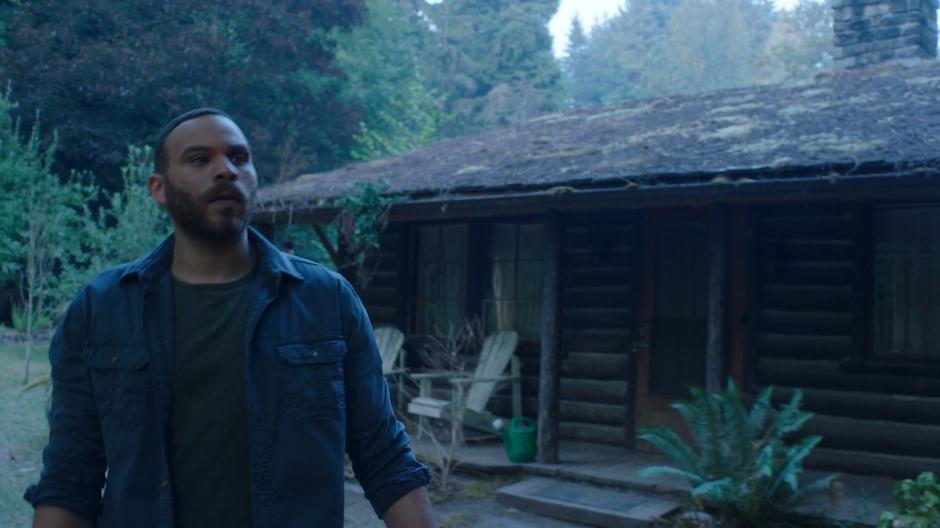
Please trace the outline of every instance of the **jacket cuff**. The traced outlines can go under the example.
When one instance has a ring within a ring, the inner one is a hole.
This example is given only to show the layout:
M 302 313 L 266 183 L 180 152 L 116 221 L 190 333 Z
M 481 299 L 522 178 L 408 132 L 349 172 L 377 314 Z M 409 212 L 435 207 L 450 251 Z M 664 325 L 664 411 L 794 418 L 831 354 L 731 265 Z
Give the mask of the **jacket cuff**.
M 66 509 L 95 525 L 97 521 L 100 508 L 100 500 L 92 502 L 78 498 L 84 493 L 74 490 L 70 490 L 54 487 L 41 483 L 41 484 L 29 486 L 22 497 L 35 508 L 39 506 L 54 506 Z
M 388 509 L 396 502 L 404 496 L 415 489 L 424 486 L 428 486 L 430 479 L 430 473 L 426 466 L 421 466 L 411 470 L 394 481 L 383 486 L 371 493 L 367 493 L 367 498 L 370 502 L 375 512 L 379 518 L 383 518 Z

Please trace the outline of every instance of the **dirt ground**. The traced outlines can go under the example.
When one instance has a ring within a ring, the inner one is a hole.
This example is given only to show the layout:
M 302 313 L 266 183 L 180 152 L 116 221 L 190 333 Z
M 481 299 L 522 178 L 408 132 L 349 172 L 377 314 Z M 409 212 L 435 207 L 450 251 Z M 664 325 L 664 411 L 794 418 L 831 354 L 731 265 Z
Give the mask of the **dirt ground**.
M 496 490 L 513 482 L 488 476 L 460 474 L 455 476 L 457 490 L 446 499 L 432 491 L 433 506 L 440 528 L 463 528 L 476 527 L 499 528 L 571 528 L 583 526 L 569 523 L 520 511 L 499 502 L 496 497 Z M 345 521 L 345 528 L 384 528 L 384 523 L 377 519 L 369 503 L 363 496 L 361 488 L 356 483 L 347 483 Z

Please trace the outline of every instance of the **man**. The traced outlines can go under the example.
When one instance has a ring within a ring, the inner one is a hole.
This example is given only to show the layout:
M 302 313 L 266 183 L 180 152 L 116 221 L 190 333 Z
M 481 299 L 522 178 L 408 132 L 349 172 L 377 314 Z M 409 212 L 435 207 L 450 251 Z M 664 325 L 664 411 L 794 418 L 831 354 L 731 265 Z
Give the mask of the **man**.
M 317 264 L 279 251 L 248 226 L 258 183 L 248 143 L 236 123 L 218 109 L 197 109 L 175 118 L 165 128 L 155 152 L 155 171 L 147 181 L 152 198 L 169 212 L 174 234 L 149 254 L 96 276 L 74 300 L 50 344 L 53 386 L 50 433 L 40 482 L 24 495 L 36 508 L 33 527 L 246 527 L 263 528 L 343 526 L 344 450 L 374 509 L 389 527 L 421 527 L 434 525 L 426 490 L 428 470 L 415 460 L 403 428 L 393 415 L 369 320 L 356 294 L 345 280 Z

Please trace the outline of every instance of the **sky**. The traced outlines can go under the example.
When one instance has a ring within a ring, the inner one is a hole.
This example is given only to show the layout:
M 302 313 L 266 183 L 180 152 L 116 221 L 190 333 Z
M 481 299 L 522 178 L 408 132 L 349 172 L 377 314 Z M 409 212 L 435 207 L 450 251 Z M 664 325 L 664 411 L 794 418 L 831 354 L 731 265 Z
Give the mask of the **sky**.
M 580 16 L 581 21 L 587 31 L 597 23 L 602 21 L 617 12 L 619 8 L 625 4 L 625 0 L 561 0 L 560 8 L 549 24 L 549 29 L 553 36 L 554 42 L 554 51 L 556 56 L 561 56 L 567 44 L 567 34 L 570 29 L 571 21 L 575 15 Z M 794 4 L 796 0 L 773 0 L 778 8 L 788 8 Z

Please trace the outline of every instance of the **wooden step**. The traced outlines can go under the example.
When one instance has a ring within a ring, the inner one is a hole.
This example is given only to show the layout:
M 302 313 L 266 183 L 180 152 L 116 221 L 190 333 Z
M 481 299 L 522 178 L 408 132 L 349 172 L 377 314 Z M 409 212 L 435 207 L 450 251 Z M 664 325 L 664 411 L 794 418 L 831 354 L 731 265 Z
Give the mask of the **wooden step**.
M 637 528 L 650 526 L 680 508 L 681 504 L 676 500 L 637 493 L 632 491 L 611 489 L 587 484 L 561 481 L 537 477 L 524 480 L 497 490 L 497 496 L 500 501 L 521 510 L 577 523 L 600 527 L 623 528 Z

